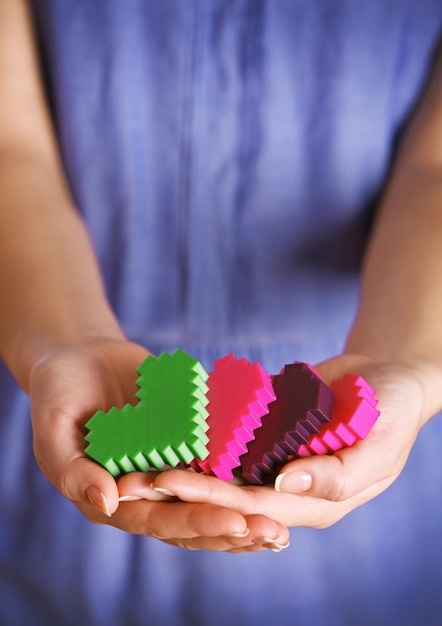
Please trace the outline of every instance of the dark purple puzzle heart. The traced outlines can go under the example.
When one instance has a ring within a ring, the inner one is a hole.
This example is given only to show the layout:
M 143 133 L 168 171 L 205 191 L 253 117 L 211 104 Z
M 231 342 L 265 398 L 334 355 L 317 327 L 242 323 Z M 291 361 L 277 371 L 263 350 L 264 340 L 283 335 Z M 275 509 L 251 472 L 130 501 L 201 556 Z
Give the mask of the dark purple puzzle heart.
M 240 458 L 243 477 L 251 484 L 264 484 L 275 477 L 277 466 L 286 463 L 291 455 L 296 455 L 300 446 L 306 444 L 314 433 L 319 432 L 321 425 L 330 420 L 332 408 L 333 394 L 331 390 L 307 363 L 293 363 L 285 366 L 282 373 L 273 377 L 273 386 L 277 399 L 269 405 L 269 413 L 262 418 L 262 426 L 255 431 L 255 439 L 248 444 L 248 451 Z

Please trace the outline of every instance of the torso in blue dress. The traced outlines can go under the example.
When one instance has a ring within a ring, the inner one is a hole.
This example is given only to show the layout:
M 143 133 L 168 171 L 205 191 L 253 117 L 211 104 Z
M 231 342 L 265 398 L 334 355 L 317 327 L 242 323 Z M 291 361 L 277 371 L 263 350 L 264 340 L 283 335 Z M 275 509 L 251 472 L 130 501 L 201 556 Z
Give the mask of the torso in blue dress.
M 340 352 L 357 304 L 358 269 L 377 200 L 388 175 L 396 141 L 424 85 L 442 25 L 442 7 L 439 0 L 274 0 L 94 0 L 35 0 L 34 9 L 50 98 L 69 184 L 94 242 L 110 299 L 128 336 L 156 352 L 182 347 L 210 369 L 214 359 L 229 352 L 259 360 L 271 373 L 295 359 L 313 362 Z M 440 624 L 442 607 L 432 573 L 442 556 L 438 534 L 442 517 L 436 486 L 441 477 L 437 445 L 442 443 L 441 427 L 435 422 L 424 431 L 404 474 L 391 490 L 328 531 L 293 530 L 292 547 L 283 553 L 240 556 L 184 552 L 150 540 L 91 525 L 43 479 L 32 460 L 27 400 L 4 372 L 1 378 L 1 424 L 0 614 L 5 624 L 87 624 L 91 626 L 261 624 L 307 623 L 332 626 Z

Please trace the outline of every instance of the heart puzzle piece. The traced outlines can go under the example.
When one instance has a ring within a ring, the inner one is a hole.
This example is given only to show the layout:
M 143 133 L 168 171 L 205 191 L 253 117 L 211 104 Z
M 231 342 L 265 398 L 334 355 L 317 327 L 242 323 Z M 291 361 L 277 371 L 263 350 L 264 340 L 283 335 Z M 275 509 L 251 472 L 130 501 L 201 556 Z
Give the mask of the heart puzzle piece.
M 199 362 L 180 350 L 176 350 L 172 355 L 163 352 L 159 357 L 148 356 L 137 369 L 139 390 L 136 395 L 138 402 L 135 406 L 128 404 L 121 409 L 113 408 L 107 412 L 99 411 L 86 423 L 89 433 L 85 436 L 89 444 L 84 452 L 104 466 L 113 476 L 137 470 L 146 471 L 152 468 L 161 469 L 166 465 L 176 467 L 180 462 L 189 463 L 196 457 L 203 459 L 208 454 L 207 419 L 207 374 Z
M 263 419 L 262 426 L 255 434 L 255 438 L 248 446 L 248 452 L 241 457 L 242 476 L 251 484 L 261 484 L 275 478 L 277 466 L 286 463 L 290 456 L 296 455 L 300 446 L 308 442 L 312 434 L 318 432 L 322 424 L 330 419 L 333 395 L 331 390 L 308 364 L 298 362 L 284 367 L 281 373 L 273 377 L 273 385 L 277 400 L 269 405 L 269 413 Z
M 380 413 L 376 407 L 377 401 L 374 396 L 374 390 L 362 377 L 350 374 L 345 374 L 342 380 L 332 381 L 330 388 L 334 395 L 332 417 L 329 423 L 322 426 L 318 434 L 314 436 L 304 445 L 299 448 L 298 455 L 304 457 L 319 454 L 328 454 L 344 447 L 352 446 L 357 440 L 365 439 L 375 423 Z
M 258 363 L 250 363 L 244 358 L 239 360 L 231 354 L 216 361 L 208 380 L 208 419 L 209 429 L 207 433 L 209 438 L 208 449 L 210 454 L 202 461 L 195 461 L 200 469 L 207 474 L 213 474 L 219 478 L 226 480 L 233 478 L 232 470 L 240 465 L 239 457 L 247 451 L 247 445 L 254 437 L 255 430 L 261 427 L 261 418 L 269 412 L 268 404 L 276 399 L 270 377 Z

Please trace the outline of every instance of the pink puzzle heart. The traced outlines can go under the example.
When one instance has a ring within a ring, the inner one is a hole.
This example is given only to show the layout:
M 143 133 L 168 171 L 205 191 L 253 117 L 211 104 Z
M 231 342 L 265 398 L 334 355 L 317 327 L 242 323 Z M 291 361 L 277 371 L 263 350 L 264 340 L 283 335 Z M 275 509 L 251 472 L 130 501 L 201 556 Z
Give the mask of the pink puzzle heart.
M 209 439 L 207 446 L 209 454 L 203 461 L 197 460 L 192 463 L 193 467 L 224 480 L 233 478 L 232 470 L 240 465 L 239 457 L 247 450 L 247 445 L 254 437 L 255 430 L 261 426 L 261 418 L 268 413 L 268 404 L 276 399 L 270 377 L 258 363 L 249 363 L 245 358 L 238 360 L 232 353 L 216 361 L 208 379 L 207 408 L 209 415 L 207 421 L 209 428 L 207 432 Z
M 351 374 L 345 374 L 342 380 L 332 382 L 330 387 L 334 395 L 332 417 L 329 423 L 323 425 L 319 433 L 313 436 L 306 445 L 299 446 L 298 456 L 305 457 L 317 454 L 327 454 L 352 445 L 359 439 L 365 439 L 375 423 L 380 413 L 377 409 L 377 401 L 374 396 L 375 391 L 362 377 Z

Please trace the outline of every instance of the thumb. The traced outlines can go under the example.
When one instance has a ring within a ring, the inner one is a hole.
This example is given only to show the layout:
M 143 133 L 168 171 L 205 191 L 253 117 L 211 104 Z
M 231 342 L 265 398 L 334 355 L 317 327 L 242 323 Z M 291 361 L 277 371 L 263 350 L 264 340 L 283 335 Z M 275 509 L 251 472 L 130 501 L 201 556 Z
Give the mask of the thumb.
M 347 500 L 367 490 L 381 492 L 397 478 L 405 463 L 418 432 L 423 400 L 422 389 L 417 379 L 405 370 L 395 367 L 374 364 L 360 371 L 378 393 L 380 416 L 366 439 L 358 441 L 351 447 L 342 449 L 331 455 L 300 458 L 285 464 L 275 481 L 275 491 L 290 493 L 303 493 L 335 502 Z M 327 365 L 330 370 L 343 364 L 350 369 L 349 357 L 331 359 Z
M 407 413 L 403 406 L 398 412 L 398 405 L 380 402 L 381 415 L 366 439 L 358 441 L 351 447 L 341 449 L 330 455 L 320 455 L 296 459 L 286 464 L 277 476 L 274 487 L 276 491 L 290 493 L 301 493 L 336 502 L 347 500 L 369 489 L 380 493 L 396 479 L 405 464 L 417 434 L 417 417 Z
M 274 487 L 276 491 L 283 493 L 300 493 L 335 502 L 345 501 L 364 491 L 375 483 L 383 483 L 388 477 L 388 484 L 394 481 L 400 470 L 393 471 L 389 476 L 385 475 L 384 469 L 376 470 L 385 467 L 382 458 L 382 452 L 376 448 L 368 450 L 358 444 L 354 447 L 340 451 L 329 456 L 317 456 L 295 460 L 284 466 L 275 481 Z M 395 462 L 392 467 L 397 467 Z
M 118 488 L 112 475 L 99 465 L 87 457 L 82 451 L 84 447 L 84 436 L 82 431 L 70 416 L 58 410 L 48 411 L 44 422 L 50 425 L 50 432 L 42 436 L 42 428 L 34 432 L 34 452 L 37 463 L 45 475 L 60 492 L 82 509 L 89 510 L 91 504 L 97 512 L 109 517 L 117 510 L 119 502 Z

